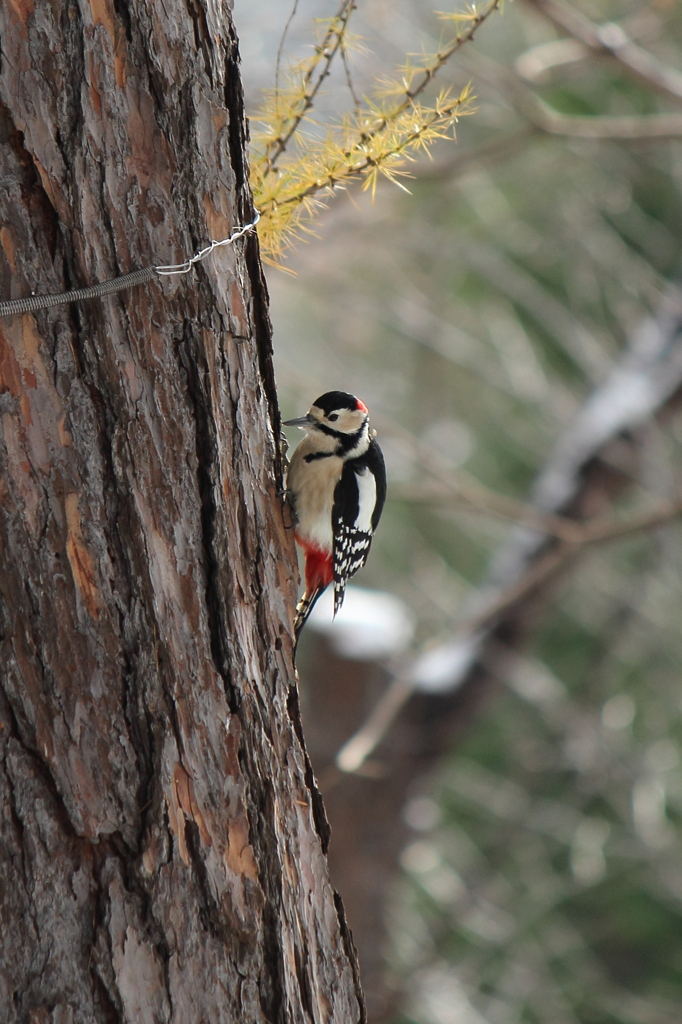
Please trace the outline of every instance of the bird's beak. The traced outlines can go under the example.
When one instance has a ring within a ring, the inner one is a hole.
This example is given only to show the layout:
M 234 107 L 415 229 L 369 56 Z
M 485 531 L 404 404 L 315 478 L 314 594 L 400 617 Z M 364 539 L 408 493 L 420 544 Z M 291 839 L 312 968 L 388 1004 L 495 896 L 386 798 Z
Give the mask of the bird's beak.
M 306 414 L 305 416 L 300 417 L 289 420 L 284 422 L 284 426 L 297 426 L 303 428 L 312 424 L 314 421 L 310 414 Z

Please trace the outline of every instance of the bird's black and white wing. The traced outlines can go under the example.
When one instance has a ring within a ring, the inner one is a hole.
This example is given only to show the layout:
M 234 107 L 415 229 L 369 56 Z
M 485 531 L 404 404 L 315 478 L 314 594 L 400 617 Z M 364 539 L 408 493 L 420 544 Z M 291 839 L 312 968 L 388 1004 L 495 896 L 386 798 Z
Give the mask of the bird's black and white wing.
M 333 518 L 334 550 L 334 615 L 339 611 L 343 601 L 346 583 L 366 563 L 374 531 L 381 515 L 386 493 L 385 469 L 382 453 L 376 442 L 372 441 L 367 452 L 361 457 L 346 462 L 334 495 Z

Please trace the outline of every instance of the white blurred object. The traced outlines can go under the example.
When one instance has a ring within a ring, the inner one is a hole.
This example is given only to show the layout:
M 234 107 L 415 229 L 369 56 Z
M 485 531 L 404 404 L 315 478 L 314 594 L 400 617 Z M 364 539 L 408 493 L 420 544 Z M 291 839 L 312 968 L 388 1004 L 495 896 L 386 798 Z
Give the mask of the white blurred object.
M 413 615 L 401 600 L 388 593 L 350 586 L 346 590 L 344 603 L 335 620 L 332 619 L 333 599 L 331 587 L 324 593 L 315 606 L 308 621 L 310 628 L 328 637 L 335 652 L 345 658 L 356 660 L 379 660 L 404 651 L 412 641 L 415 625 Z
M 475 660 L 478 652 L 481 637 L 479 632 L 463 639 L 456 639 L 435 646 L 425 651 L 416 661 L 412 669 L 411 676 L 415 689 L 426 692 L 440 693 L 455 689 L 461 684 L 464 676 Z
M 635 717 L 636 707 L 634 700 L 629 694 L 619 693 L 607 700 L 603 707 L 601 716 L 603 726 L 609 730 L 616 731 L 624 729 L 631 725 Z
M 417 990 L 412 997 L 412 1014 L 414 1018 L 427 1024 L 489 1024 L 488 1020 L 481 1015 L 472 1004 L 464 984 L 445 963 L 441 963 L 418 972 L 415 978 Z
M 414 797 L 408 801 L 403 809 L 402 815 L 403 819 L 409 827 L 417 831 L 429 831 L 437 826 L 441 819 L 441 810 L 436 801 L 429 797 L 424 795 Z

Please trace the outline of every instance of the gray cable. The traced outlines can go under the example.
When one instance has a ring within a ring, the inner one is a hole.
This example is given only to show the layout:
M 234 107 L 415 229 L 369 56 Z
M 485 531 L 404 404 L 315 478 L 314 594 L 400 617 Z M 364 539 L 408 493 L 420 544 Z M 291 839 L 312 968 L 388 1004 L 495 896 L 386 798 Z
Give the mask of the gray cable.
M 51 295 L 35 295 L 21 299 L 0 302 L 0 317 L 8 316 L 46 309 L 54 306 L 96 298 L 128 289 L 158 276 L 169 276 L 188 273 L 194 265 L 207 257 L 215 248 L 232 244 L 239 238 L 255 228 L 261 216 L 256 210 L 254 220 L 250 223 L 234 230 L 229 237 L 218 241 L 214 240 L 181 264 L 154 267 L 136 271 L 89 287 Z
M 127 275 L 94 285 L 90 287 L 49 295 L 37 295 L 15 300 L 0 302 L 0 317 L 36 311 L 71 302 L 81 301 L 96 298 L 130 288 L 147 281 L 158 275 L 155 267 L 133 272 Z

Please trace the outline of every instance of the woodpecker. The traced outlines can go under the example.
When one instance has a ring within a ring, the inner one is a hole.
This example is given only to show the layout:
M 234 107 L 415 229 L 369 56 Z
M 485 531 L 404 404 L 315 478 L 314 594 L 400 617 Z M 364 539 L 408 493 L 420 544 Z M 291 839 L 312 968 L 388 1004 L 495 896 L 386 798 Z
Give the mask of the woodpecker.
M 366 562 L 372 539 L 381 515 L 386 495 L 386 475 L 382 451 L 370 431 L 368 409 L 364 403 L 351 394 L 331 390 L 318 398 L 305 416 L 287 421 L 285 426 L 299 426 L 306 434 L 293 453 L 288 471 L 287 486 L 294 510 L 296 522 L 295 538 L 305 554 L 305 591 L 297 607 L 294 631 L 297 639 L 317 599 L 332 581 L 334 586 L 334 616 L 342 605 L 346 583 Z

